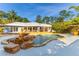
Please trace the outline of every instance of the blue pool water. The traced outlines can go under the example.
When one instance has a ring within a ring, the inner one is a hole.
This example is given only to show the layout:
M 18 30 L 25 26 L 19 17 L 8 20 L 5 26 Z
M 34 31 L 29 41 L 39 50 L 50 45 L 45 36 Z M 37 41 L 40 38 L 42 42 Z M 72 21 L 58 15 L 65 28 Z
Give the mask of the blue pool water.
M 44 36 L 39 35 L 34 39 L 33 43 L 36 44 L 41 44 L 46 41 L 49 40 L 55 40 L 59 37 L 56 35 L 42 35 Z

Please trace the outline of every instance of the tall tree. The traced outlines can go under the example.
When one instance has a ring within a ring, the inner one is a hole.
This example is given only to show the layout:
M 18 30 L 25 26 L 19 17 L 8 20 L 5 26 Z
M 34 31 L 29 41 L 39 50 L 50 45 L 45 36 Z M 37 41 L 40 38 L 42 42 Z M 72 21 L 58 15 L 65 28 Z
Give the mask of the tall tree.
M 58 17 L 54 16 L 50 16 L 50 23 L 53 23 L 57 21 L 58 19 Z
M 22 17 L 20 16 L 16 16 L 15 18 L 16 22 L 22 22 Z
M 7 13 L 8 17 L 8 19 L 10 22 L 14 22 L 16 20 L 16 16 L 17 16 L 15 11 L 13 10 L 12 10 Z
M 71 17 L 72 16 L 73 16 L 72 12 L 70 11 L 65 10 L 61 10 L 59 13 L 59 16 L 63 18 L 63 19 L 67 19 Z
M 4 11 L 0 11 L 0 18 L 4 18 L 6 13 Z
M 50 17 L 46 16 L 44 17 L 43 18 L 43 22 L 49 24 L 50 22 Z
M 22 18 L 22 22 L 31 22 L 27 19 L 29 18 Z
M 2 23 L 2 20 L 6 17 L 6 13 L 5 12 L 0 10 L 0 23 Z
M 78 13 L 74 14 L 78 17 L 79 17 L 79 6 L 72 6 L 68 9 L 73 9 Z
M 64 22 L 64 18 L 60 16 L 60 17 L 57 18 L 56 22 Z
M 68 9 L 75 9 L 75 11 L 79 12 L 79 6 L 72 6 Z
M 35 22 L 42 23 L 42 18 L 39 14 L 38 16 L 37 14 Z

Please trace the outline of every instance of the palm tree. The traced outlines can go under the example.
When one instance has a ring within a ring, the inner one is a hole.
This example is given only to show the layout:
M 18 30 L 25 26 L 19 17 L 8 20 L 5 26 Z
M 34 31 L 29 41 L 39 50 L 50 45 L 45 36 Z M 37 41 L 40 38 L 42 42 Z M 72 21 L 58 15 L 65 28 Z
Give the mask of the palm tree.
M 72 6 L 68 9 L 74 9 L 77 13 L 76 15 L 78 18 L 79 14 L 79 6 Z
M 53 22 L 57 21 L 58 17 L 52 16 L 50 16 L 50 24 L 55 23 Z
M 72 6 L 68 9 L 75 9 L 75 11 L 79 12 L 79 6 Z
M 64 22 L 64 18 L 60 16 L 60 17 L 57 18 L 56 22 Z
M 44 23 L 49 24 L 50 22 L 50 17 L 46 16 L 44 18 L 43 16 L 43 21 Z
M 42 18 L 39 14 L 38 16 L 37 14 L 35 22 L 42 23 Z
M 0 10 L 0 23 L 2 23 L 2 20 L 5 18 L 6 14 L 5 12 Z
M 22 17 L 20 16 L 16 16 L 15 19 L 16 22 L 21 22 L 22 21 Z
M 61 10 L 59 13 L 59 16 L 63 18 L 64 19 L 68 18 L 74 15 L 71 13 L 73 12 L 65 10 Z
M 22 22 L 31 22 L 27 19 L 29 18 L 22 18 Z
M 16 20 L 16 16 L 17 16 L 15 11 L 13 10 L 12 10 L 7 13 L 8 17 L 8 20 L 11 22 L 15 22 Z

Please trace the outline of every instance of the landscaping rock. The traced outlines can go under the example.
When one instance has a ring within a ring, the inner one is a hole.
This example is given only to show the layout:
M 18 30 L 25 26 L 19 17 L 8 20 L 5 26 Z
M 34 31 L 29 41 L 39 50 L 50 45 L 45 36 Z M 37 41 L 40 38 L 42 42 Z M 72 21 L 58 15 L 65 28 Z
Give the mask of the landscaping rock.
M 24 36 L 24 41 L 29 41 L 30 40 L 31 41 L 36 37 L 33 35 L 26 35 L 28 36 Z
M 22 33 L 18 35 L 20 36 L 18 37 L 23 37 L 28 35 L 30 33 Z
M 29 42 L 24 42 L 21 46 L 22 50 L 23 49 L 31 48 L 33 45 L 31 41 L 27 41 Z
M 5 45 L 9 43 L 5 40 L 4 40 L 0 42 L 2 43 L 0 44 L 5 44 Z
M 13 44 L 15 41 L 15 39 L 8 39 L 7 42 L 10 43 L 12 42 Z
M 24 41 L 24 39 L 22 38 L 18 38 L 14 40 L 16 41 L 13 43 L 18 44 L 19 44 L 19 45 L 23 43 Z
M 4 46 L 4 50 L 9 53 L 15 53 L 20 50 L 20 46 L 18 44 L 10 43 L 8 45 Z

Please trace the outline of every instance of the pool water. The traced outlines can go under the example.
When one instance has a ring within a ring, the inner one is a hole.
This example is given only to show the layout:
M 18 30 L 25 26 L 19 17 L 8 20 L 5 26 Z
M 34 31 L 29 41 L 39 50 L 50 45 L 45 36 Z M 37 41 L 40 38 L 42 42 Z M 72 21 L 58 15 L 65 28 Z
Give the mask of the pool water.
M 57 40 L 58 36 L 56 35 L 39 35 L 34 39 L 33 43 L 36 44 L 42 44 L 42 43 L 47 41 L 48 40 Z

